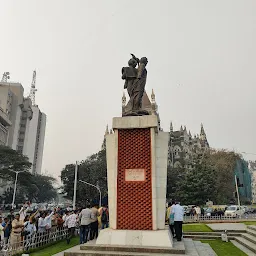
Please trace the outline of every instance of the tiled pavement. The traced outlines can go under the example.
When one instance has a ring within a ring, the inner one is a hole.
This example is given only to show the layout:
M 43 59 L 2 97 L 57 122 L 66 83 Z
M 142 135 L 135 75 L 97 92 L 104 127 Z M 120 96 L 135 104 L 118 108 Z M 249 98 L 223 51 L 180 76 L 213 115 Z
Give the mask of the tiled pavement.
M 215 224 L 205 224 L 208 226 L 214 231 L 221 231 L 225 230 L 230 231 L 246 231 L 247 227 L 245 224 L 241 223 L 217 223 Z
M 217 256 L 215 252 L 213 250 L 209 244 L 202 243 L 199 241 L 194 241 L 191 239 L 184 239 L 185 246 L 186 250 L 186 254 L 184 255 L 195 256 Z

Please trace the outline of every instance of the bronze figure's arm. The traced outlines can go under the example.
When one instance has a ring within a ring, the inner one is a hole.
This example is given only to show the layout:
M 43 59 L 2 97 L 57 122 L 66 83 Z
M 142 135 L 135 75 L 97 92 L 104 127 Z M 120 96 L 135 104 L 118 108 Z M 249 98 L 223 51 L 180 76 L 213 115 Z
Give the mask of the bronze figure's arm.
M 133 54 L 131 52 L 131 56 L 133 57 L 133 60 L 134 58 L 139 66 L 139 58 L 138 58 Z
M 138 69 L 137 79 L 140 79 L 142 75 L 145 68 L 145 64 L 144 63 L 140 63 Z

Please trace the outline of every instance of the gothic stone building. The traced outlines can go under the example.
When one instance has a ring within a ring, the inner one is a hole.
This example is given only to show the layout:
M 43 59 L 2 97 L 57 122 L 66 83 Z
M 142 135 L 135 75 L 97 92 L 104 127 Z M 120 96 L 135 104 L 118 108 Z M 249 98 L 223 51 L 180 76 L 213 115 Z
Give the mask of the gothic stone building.
M 170 129 L 169 150 L 168 165 L 174 168 L 184 168 L 188 169 L 192 168 L 193 163 L 193 159 L 195 159 L 196 155 L 200 154 L 204 154 L 205 151 L 209 149 L 209 145 L 203 125 L 201 123 L 201 128 L 200 135 L 195 135 L 192 137 L 191 133 L 187 131 L 186 126 L 183 128 L 181 125 L 180 130 L 174 131 L 172 123 L 171 122 Z

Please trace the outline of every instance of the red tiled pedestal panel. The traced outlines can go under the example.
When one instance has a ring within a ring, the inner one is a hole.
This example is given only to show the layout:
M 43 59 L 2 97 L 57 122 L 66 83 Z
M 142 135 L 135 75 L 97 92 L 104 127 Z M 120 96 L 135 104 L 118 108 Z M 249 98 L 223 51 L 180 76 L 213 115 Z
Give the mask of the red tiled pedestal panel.
M 151 155 L 151 143 L 150 128 L 143 129 L 122 129 L 118 130 L 118 152 L 117 175 L 117 229 L 136 230 L 152 230 L 152 190 Z

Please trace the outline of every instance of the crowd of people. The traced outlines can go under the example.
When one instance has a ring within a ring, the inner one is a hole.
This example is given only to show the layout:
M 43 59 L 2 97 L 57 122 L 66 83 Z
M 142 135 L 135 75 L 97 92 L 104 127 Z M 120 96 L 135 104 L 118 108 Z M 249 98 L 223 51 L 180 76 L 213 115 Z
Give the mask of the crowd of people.
M 98 229 L 101 228 L 103 229 L 108 227 L 109 219 L 109 213 L 106 205 L 100 208 L 96 204 L 92 207 L 88 204 L 84 207 L 77 209 L 68 208 L 64 209 L 58 207 L 52 210 L 41 210 L 31 211 L 28 205 L 24 204 L 20 211 L 16 213 L 11 209 L 9 213 L 4 216 L 0 215 L 0 235 L 1 247 L 5 247 L 9 246 L 14 249 L 20 246 L 24 242 L 23 244 L 29 244 L 25 242 L 29 242 L 44 238 L 46 238 L 50 233 L 65 229 L 68 229 L 67 242 L 69 244 L 76 231 L 80 236 L 80 243 L 83 244 L 98 237 Z

